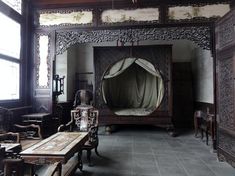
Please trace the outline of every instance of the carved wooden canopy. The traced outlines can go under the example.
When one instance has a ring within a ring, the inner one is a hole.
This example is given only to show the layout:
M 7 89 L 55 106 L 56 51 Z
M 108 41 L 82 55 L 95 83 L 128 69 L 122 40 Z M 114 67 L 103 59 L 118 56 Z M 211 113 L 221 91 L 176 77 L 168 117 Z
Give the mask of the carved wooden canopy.
M 71 31 L 73 30 L 65 31 L 61 31 L 56 33 L 56 54 L 60 54 L 67 50 L 71 46 L 77 43 L 91 43 L 108 42 L 112 41 L 129 42 L 135 42 L 147 40 L 173 40 L 186 39 L 192 41 L 200 47 L 208 50 L 212 49 L 212 43 L 211 28 L 207 26 L 200 26 L 198 27 L 195 26 L 191 27 L 177 27 L 155 28 L 147 28 L 125 29 L 103 30 L 77 31 Z

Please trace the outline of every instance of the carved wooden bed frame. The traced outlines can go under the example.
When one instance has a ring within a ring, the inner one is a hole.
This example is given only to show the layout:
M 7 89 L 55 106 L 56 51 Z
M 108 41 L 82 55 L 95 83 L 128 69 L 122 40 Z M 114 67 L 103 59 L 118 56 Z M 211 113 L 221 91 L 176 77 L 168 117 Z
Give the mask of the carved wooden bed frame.
M 172 119 L 172 96 L 171 75 L 172 45 L 148 45 L 146 46 L 140 46 L 106 47 L 94 47 L 94 57 L 95 79 L 95 88 L 94 92 L 95 96 L 95 106 L 99 109 L 100 113 L 99 118 L 99 125 L 126 124 L 148 124 L 172 128 L 173 127 L 171 117 Z M 134 57 L 144 59 L 152 63 L 156 69 L 160 70 L 163 79 L 164 85 L 164 96 L 160 106 L 149 115 L 143 116 L 120 116 L 115 114 L 105 103 L 103 99 L 101 88 L 103 75 L 109 67 L 118 61 L 124 58 L 130 57 L 130 53 Z

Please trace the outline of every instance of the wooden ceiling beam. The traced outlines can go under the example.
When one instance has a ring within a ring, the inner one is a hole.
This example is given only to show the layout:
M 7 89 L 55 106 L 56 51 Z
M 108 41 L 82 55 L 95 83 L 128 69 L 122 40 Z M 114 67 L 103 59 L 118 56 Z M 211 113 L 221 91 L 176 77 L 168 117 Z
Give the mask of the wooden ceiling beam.
M 93 7 L 96 6 L 100 7 L 105 6 L 111 6 L 112 4 L 116 7 L 123 6 L 134 6 L 132 5 L 141 6 L 150 5 L 171 4 L 188 4 L 192 3 L 196 4 L 201 3 L 211 3 L 226 2 L 230 2 L 233 0 L 137 0 L 137 3 L 133 3 L 132 0 L 31 0 L 32 5 L 36 7 L 53 7 L 80 6 L 84 6 L 88 7 L 89 6 Z

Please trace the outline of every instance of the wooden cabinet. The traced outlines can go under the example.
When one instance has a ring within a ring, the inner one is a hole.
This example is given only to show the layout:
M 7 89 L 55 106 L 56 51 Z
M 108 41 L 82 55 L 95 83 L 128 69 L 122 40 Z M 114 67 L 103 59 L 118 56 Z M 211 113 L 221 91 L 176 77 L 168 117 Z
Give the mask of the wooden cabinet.
M 218 147 L 217 147 L 219 159 L 221 160 L 225 160 L 235 167 L 235 152 L 234 148 L 235 144 L 235 83 L 235 51 L 235 27 L 234 29 L 235 21 L 235 10 L 233 10 L 217 22 L 216 29 L 216 63 L 217 85 L 217 117 L 218 127 L 217 131 L 218 139 Z

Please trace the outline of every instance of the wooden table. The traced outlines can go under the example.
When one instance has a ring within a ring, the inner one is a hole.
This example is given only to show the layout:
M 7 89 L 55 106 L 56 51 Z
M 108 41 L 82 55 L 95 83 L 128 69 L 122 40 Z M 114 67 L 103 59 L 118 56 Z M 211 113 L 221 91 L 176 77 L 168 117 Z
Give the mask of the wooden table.
M 25 163 L 28 163 L 34 165 L 53 164 L 57 162 L 61 162 L 62 164 L 66 164 L 69 160 L 69 159 L 73 157 L 75 153 L 78 153 L 78 163 L 77 167 L 82 170 L 82 163 L 80 156 L 79 158 L 79 153 L 81 148 L 88 139 L 88 133 L 86 132 L 59 132 L 45 139 L 29 148 L 21 152 L 20 153 L 21 157 L 23 158 Z M 32 174 L 34 174 L 33 167 L 32 169 Z

